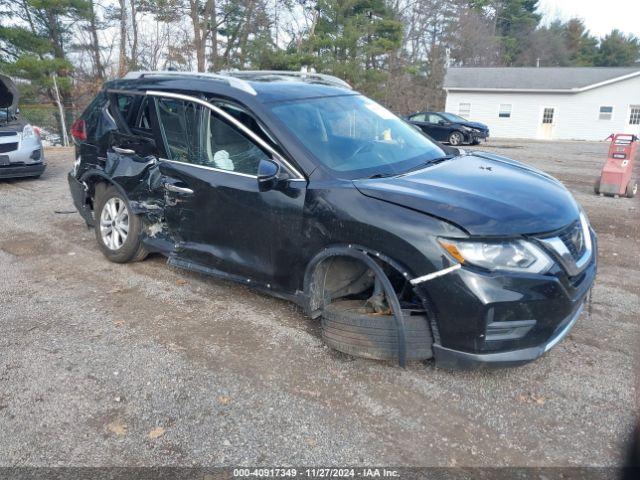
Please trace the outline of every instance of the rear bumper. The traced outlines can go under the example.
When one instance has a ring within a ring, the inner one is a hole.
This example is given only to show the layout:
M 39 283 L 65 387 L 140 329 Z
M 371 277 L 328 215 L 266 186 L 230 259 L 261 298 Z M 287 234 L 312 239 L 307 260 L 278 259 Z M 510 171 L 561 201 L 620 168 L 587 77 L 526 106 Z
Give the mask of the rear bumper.
M 87 202 L 87 192 L 84 183 L 80 181 L 74 176 L 73 172 L 68 173 L 68 181 L 71 195 L 74 205 L 89 227 L 94 226 L 94 220 L 92 211 L 90 206 Z
M 584 308 L 585 301 L 583 298 L 575 311 L 561 323 L 548 341 L 538 346 L 504 352 L 486 353 L 471 353 L 449 349 L 436 344 L 433 345 L 434 356 L 438 367 L 454 369 L 472 369 L 485 368 L 518 366 L 536 360 L 556 345 L 566 337 L 579 318 Z
M 0 179 L 6 179 L 28 177 L 36 177 L 42 175 L 46 168 L 46 163 L 26 164 L 21 163 L 19 164 L 14 163 L 7 166 L 0 166 Z

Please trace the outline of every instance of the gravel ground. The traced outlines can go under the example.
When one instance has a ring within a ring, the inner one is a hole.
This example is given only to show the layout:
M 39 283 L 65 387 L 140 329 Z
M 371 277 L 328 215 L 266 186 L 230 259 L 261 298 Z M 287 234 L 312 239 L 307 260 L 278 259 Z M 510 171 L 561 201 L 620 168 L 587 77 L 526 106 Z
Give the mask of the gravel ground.
M 99 252 L 93 234 L 73 210 L 65 178 L 74 158 L 71 149 L 48 149 L 49 168 L 41 179 L 0 182 L 0 328 L 0 466 L 228 465 L 245 464 L 309 465 L 530 466 L 619 465 L 637 405 L 634 382 L 640 287 L 638 200 L 595 197 L 591 186 L 606 155 L 606 143 L 543 143 L 494 140 L 483 148 L 533 164 L 562 179 L 587 211 L 600 239 L 600 272 L 594 293 L 591 319 L 585 313 L 568 337 L 540 361 L 520 368 L 487 372 L 452 372 L 436 369 L 432 363 L 414 364 L 404 370 L 388 363 L 354 359 L 323 347 L 316 324 L 294 306 L 239 286 L 168 267 L 160 256 L 130 266 L 111 264 Z

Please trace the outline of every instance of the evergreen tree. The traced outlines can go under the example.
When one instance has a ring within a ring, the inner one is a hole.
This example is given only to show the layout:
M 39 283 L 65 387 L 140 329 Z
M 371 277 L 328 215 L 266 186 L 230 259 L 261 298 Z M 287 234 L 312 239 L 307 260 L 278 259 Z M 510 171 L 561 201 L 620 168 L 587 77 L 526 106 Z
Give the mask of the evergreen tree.
M 627 36 L 618 30 L 614 30 L 602 39 L 598 51 L 596 62 L 598 66 L 618 67 L 625 66 L 630 66 L 635 64 L 640 61 L 640 39 L 632 35 Z

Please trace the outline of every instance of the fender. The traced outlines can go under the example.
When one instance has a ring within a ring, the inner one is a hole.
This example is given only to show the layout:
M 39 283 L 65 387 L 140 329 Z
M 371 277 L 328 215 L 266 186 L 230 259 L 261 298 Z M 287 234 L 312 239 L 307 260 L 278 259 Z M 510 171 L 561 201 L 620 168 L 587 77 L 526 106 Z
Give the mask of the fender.
M 314 296 L 316 287 L 313 276 L 316 268 L 321 262 L 333 256 L 346 256 L 362 260 L 365 264 L 370 265 L 369 260 L 378 265 L 372 258 L 378 258 L 401 274 L 413 288 L 416 295 L 421 302 L 428 318 L 432 333 L 434 344 L 440 344 L 440 336 L 434 307 L 425 287 L 418 288 L 420 277 L 414 278 L 416 273 L 401 263 L 382 253 L 360 245 L 350 244 L 335 244 L 327 247 L 317 253 L 307 265 L 304 276 L 303 292 L 299 292 L 297 296 L 302 296 L 302 301 L 298 301 L 308 315 L 313 316 L 313 312 L 321 308 L 320 302 Z M 397 297 L 394 290 L 393 296 Z

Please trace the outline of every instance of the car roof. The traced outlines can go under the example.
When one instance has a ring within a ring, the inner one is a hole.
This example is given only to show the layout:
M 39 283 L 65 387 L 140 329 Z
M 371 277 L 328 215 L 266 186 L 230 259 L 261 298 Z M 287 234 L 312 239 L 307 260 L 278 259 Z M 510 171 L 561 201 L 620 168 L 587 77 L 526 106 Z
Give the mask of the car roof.
M 288 101 L 309 98 L 357 94 L 347 83 L 335 77 L 316 73 L 268 71 L 240 71 L 236 72 L 209 73 L 183 72 L 131 72 L 121 79 L 105 83 L 106 89 L 143 90 L 172 90 L 187 91 L 231 97 L 250 97 L 262 103 Z

